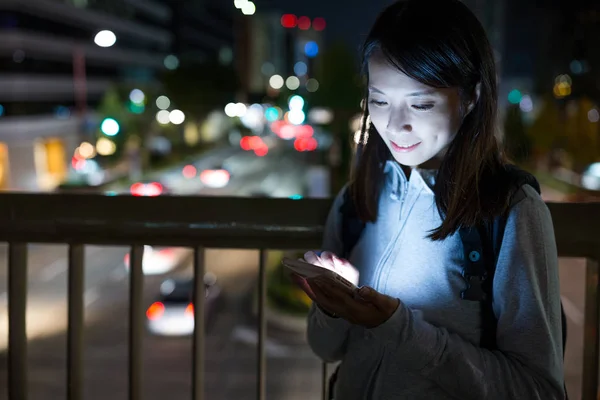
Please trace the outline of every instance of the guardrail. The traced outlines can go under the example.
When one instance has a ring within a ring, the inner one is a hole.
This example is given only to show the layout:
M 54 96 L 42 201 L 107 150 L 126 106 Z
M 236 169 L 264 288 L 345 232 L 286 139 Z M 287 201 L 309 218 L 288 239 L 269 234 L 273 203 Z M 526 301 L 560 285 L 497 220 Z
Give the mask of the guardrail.
M 0 195 L 0 241 L 9 242 L 8 283 L 9 338 L 8 363 L 9 399 L 27 399 L 27 340 L 26 335 L 27 243 L 53 243 L 69 245 L 67 359 L 67 399 L 81 400 L 83 371 L 84 245 L 130 245 L 129 362 L 129 400 L 141 399 L 141 380 L 143 319 L 144 313 L 142 300 L 143 282 L 142 261 L 144 245 L 164 245 L 194 248 L 194 277 L 204 277 L 204 248 L 235 248 L 260 249 L 257 379 L 257 400 L 265 399 L 266 368 L 265 345 L 266 249 L 306 249 L 319 248 L 325 220 L 332 200 L 306 200 L 197 197 L 168 197 L 144 198 L 67 194 L 26 194 L 11 193 Z M 582 257 L 587 259 L 586 269 L 584 346 L 582 399 L 587 400 L 597 399 L 599 347 L 598 263 L 600 259 L 600 204 L 548 203 L 554 222 L 559 255 L 567 257 Z M 204 329 L 194 329 L 193 341 L 192 391 L 194 400 L 204 399 L 203 371 L 204 349 Z M 204 286 L 201 278 L 195 280 L 194 293 L 195 327 L 204 326 Z M 327 367 L 323 365 L 322 396 L 326 398 Z

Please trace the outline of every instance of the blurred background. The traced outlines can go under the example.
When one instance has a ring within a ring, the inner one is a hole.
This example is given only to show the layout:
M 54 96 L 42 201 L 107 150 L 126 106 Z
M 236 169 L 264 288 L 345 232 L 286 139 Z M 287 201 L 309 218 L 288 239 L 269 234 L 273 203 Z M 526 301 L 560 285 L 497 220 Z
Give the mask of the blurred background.
M 346 183 L 355 134 L 359 127 L 362 90 L 358 64 L 360 43 L 387 0 L 303 1 L 279 0 L 0 0 L 0 190 L 38 192 L 90 192 L 111 196 L 122 195 L 145 196 L 176 195 L 270 197 L 298 199 L 331 197 Z M 495 51 L 500 89 L 499 135 L 513 161 L 537 175 L 547 201 L 598 201 L 600 194 L 600 4 L 591 0 L 464 0 L 484 24 Z M 256 251 L 207 251 L 207 391 L 208 399 L 253 398 L 255 383 L 256 312 L 255 308 L 257 255 Z M 145 396 L 150 399 L 189 395 L 193 309 L 190 305 L 190 250 L 147 246 L 144 259 L 147 336 L 145 343 Z M 86 247 L 86 394 L 88 398 L 125 398 L 127 391 L 127 302 L 128 248 Z M 64 246 L 30 245 L 28 331 L 30 339 L 30 397 L 39 400 L 65 397 L 66 250 Z M 269 286 L 268 395 L 275 399 L 316 398 L 320 392 L 320 365 L 307 347 L 304 336 L 304 316 L 311 302 L 291 284 L 279 264 L 283 252 L 269 252 Z M 583 273 L 565 272 L 580 261 L 561 259 L 563 302 L 569 318 L 572 345 L 567 354 L 567 378 L 572 398 L 577 398 L 580 376 Z M 0 399 L 6 398 L 6 260 L 1 257 L 0 280 Z

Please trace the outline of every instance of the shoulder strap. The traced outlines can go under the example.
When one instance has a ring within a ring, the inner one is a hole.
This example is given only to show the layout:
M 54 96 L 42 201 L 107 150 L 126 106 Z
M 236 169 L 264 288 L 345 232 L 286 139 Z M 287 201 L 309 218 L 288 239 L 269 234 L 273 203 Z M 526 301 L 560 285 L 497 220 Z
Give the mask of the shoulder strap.
M 463 273 L 467 286 L 461 294 L 462 299 L 481 302 L 482 333 L 480 341 L 481 346 L 487 348 L 496 348 L 496 333 L 497 323 L 493 309 L 493 280 L 509 212 L 502 214 L 476 228 L 460 228 L 459 233 L 463 243 L 464 255 L 464 268 Z M 511 207 L 523 199 L 526 195 L 521 190 L 523 185 L 530 185 L 540 193 L 540 187 L 535 177 L 513 165 L 506 165 L 501 178 L 508 180 L 511 200 Z

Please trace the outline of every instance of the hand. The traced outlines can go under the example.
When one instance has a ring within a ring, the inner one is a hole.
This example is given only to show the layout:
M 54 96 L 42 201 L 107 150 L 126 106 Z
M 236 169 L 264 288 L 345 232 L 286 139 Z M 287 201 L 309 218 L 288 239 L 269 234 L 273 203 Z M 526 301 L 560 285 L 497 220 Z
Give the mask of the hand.
M 320 308 L 330 315 L 343 318 L 354 324 L 370 328 L 378 326 L 388 320 L 396 310 L 399 304 L 399 300 L 380 293 L 369 287 L 363 287 L 356 291 L 351 291 L 330 279 L 326 277 L 318 277 L 307 279 L 293 273 L 292 278 L 314 302 L 318 304 Z M 306 261 L 336 271 L 355 284 L 358 282 L 358 271 L 348 262 L 325 252 L 319 256 L 312 252 L 305 254 Z
M 359 281 L 359 272 L 348 260 L 341 258 L 330 252 L 326 251 L 323 252 L 319 255 L 312 251 L 310 251 L 304 254 L 304 261 L 333 271 L 340 275 L 353 284 L 357 285 Z

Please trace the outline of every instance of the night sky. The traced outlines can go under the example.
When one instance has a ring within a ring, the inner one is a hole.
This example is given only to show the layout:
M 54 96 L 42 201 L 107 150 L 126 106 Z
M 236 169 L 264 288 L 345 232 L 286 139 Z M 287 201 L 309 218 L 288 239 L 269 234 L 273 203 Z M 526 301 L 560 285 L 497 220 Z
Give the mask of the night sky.
M 379 12 L 394 0 L 261 0 L 255 0 L 256 6 L 260 9 L 261 3 L 270 8 L 276 9 L 284 13 L 292 13 L 298 15 L 305 15 L 311 17 L 324 17 L 327 22 L 325 37 L 327 41 L 342 39 L 354 50 L 358 51 L 359 47 Z

